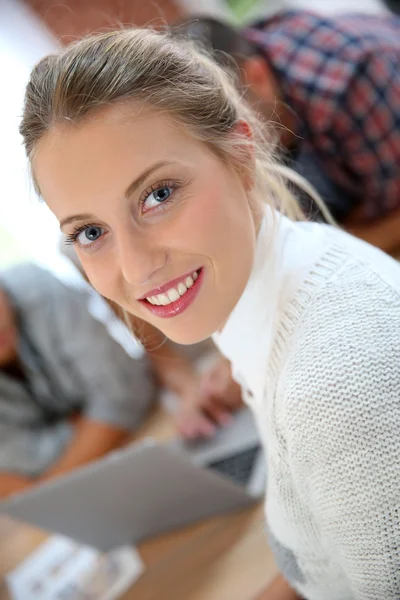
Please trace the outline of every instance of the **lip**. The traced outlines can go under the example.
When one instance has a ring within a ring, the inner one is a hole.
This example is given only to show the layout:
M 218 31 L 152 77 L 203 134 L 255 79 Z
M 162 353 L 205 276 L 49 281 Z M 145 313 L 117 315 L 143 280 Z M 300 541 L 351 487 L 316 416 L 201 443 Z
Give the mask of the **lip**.
M 155 316 L 161 318 L 170 318 L 182 313 L 185 310 L 191 305 L 199 293 L 204 277 L 204 268 L 203 268 L 197 270 L 199 273 L 198 277 L 191 288 L 188 289 L 186 293 L 177 300 L 165 306 L 152 305 L 145 298 L 138 300 Z M 191 271 L 187 276 L 180 277 L 157 289 L 162 291 L 156 291 L 152 290 L 147 296 L 157 295 L 168 290 L 175 285 L 182 281 L 194 271 Z
M 161 286 L 153 289 L 147 292 L 141 297 L 137 300 L 145 300 L 145 298 L 158 295 L 163 293 L 174 287 L 176 287 L 179 283 L 184 281 L 187 277 L 192 275 L 195 271 L 199 271 L 200 267 L 187 272 L 186 274 L 169 281 Z

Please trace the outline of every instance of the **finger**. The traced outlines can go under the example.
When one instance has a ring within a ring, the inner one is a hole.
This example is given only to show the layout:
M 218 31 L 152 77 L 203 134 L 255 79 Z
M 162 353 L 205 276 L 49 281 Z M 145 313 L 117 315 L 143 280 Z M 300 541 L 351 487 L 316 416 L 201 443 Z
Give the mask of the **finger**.
M 190 439 L 193 437 L 191 425 L 185 422 L 179 422 L 176 424 L 179 434 L 185 439 Z
M 206 438 L 210 438 L 214 436 L 216 432 L 216 425 L 207 417 L 199 412 L 193 419 L 190 425 L 190 438 L 192 439 L 205 437 Z
M 206 416 L 219 425 L 222 426 L 229 424 L 232 420 L 232 416 L 230 410 L 218 399 L 212 397 L 207 399 L 207 401 L 201 404 L 202 411 Z
M 207 405 L 211 403 L 217 403 L 219 407 L 225 412 L 231 413 L 243 404 L 242 395 L 242 391 L 239 385 L 232 381 L 230 381 L 228 385 L 220 392 L 215 391 L 209 394 L 204 394 L 201 399 L 201 405 Z
M 197 424 L 197 434 L 199 437 L 212 438 L 216 433 L 217 429 L 215 424 L 208 419 L 202 418 Z
M 224 386 L 229 379 L 229 374 L 228 377 L 224 365 L 218 364 L 216 365 L 203 375 L 200 381 L 200 391 L 206 393 L 211 393 L 215 390 L 223 389 Z
M 210 395 L 220 395 L 226 388 L 229 382 L 229 377 L 226 377 L 223 373 L 215 372 L 207 375 L 200 383 L 200 390 L 201 394 Z
M 199 437 L 211 437 L 215 434 L 216 430 L 215 424 L 208 418 L 199 411 L 192 413 L 185 413 L 180 415 L 177 419 L 177 426 L 179 431 L 184 438 L 189 439 L 193 439 Z

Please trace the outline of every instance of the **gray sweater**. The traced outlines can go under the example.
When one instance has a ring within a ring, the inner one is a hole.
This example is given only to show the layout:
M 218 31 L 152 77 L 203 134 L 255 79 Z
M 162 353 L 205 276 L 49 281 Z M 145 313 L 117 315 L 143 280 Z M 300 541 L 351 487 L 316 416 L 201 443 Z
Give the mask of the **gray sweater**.
M 87 286 L 68 286 L 48 271 L 37 266 L 29 264 L 10 269 L 1 275 L 0 286 L 4 288 L 14 306 L 18 320 L 19 338 L 19 353 L 26 376 L 25 382 L 0 370 L 0 471 L 11 471 L 29 475 L 39 475 L 55 461 L 71 439 L 72 429 L 68 418 L 74 410 L 79 410 L 88 418 L 129 430 L 138 426 L 154 397 L 155 387 L 146 358 L 133 359 L 109 333 L 104 323 L 89 314 L 88 306 L 95 293 Z

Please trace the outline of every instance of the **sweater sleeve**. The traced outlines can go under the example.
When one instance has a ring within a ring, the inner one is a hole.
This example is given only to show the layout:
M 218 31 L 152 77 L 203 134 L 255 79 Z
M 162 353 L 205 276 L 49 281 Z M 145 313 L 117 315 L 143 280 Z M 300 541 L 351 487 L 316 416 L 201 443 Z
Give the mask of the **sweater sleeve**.
M 400 303 L 398 294 L 374 273 L 366 272 L 359 264 L 348 273 L 325 287 L 322 298 L 315 300 L 295 336 L 286 367 L 287 387 L 285 393 L 288 454 L 297 489 L 313 515 L 323 546 L 340 566 L 340 570 L 355 600 L 394 600 L 400 598 Z
M 85 417 L 125 430 L 135 430 L 143 420 L 155 397 L 155 384 L 147 357 L 133 359 L 117 341 L 112 338 L 104 322 L 92 316 L 89 311 L 90 296 L 86 291 L 72 288 L 55 278 L 52 293 L 48 296 L 49 310 L 54 330 L 55 346 L 63 358 L 63 363 L 68 369 L 70 375 L 75 381 L 83 400 L 83 413 Z
M 62 313 L 58 322 L 59 339 L 63 341 L 63 351 L 66 359 L 79 379 L 84 397 L 84 413 L 86 417 L 109 425 L 128 430 L 136 429 L 143 420 L 154 399 L 155 385 L 147 357 L 132 359 L 119 343 L 112 339 L 104 323 L 94 318 L 88 311 L 88 298 L 65 288 L 59 296 L 59 301 L 62 305 Z M 73 336 L 70 332 L 77 332 Z

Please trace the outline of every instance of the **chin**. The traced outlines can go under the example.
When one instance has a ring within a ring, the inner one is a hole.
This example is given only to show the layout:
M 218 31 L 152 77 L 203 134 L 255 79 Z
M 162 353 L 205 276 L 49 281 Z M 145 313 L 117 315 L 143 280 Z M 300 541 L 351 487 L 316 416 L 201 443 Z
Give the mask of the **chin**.
M 172 342 L 182 345 L 193 345 L 204 341 L 210 338 L 217 329 L 217 327 L 213 328 L 207 327 L 202 328 L 197 324 L 192 328 L 187 327 L 181 330 L 174 329 L 172 328 L 163 332 Z
M 172 334 L 167 335 L 168 339 L 177 344 L 182 345 L 193 345 L 202 342 L 207 339 L 211 337 L 212 334 L 208 335 L 191 335 L 187 333 L 181 335 L 177 334 L 171 335 Z

